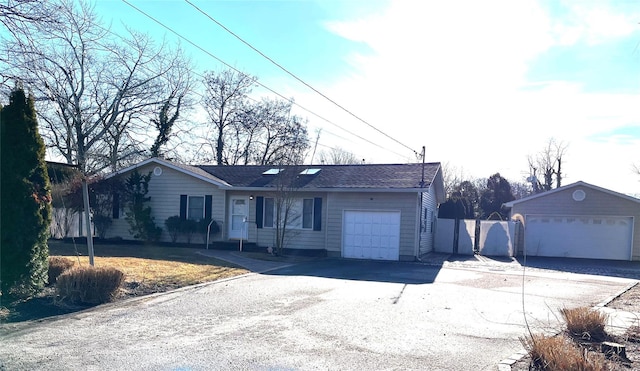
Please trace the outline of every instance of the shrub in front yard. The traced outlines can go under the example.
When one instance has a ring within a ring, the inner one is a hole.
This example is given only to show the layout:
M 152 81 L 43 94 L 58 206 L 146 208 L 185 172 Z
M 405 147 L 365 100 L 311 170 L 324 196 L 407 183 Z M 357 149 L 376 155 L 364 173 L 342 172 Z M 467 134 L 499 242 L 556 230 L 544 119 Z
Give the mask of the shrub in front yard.
M 70 269 L 60 275 L 57 280 L 56 285 L 56 291 L 61 300 L 67 300 L 73 303 L 96 304 L 100 304 L 112 301 L 116 296 L 125 278 L 124 272 L 111 267 L 99 267 L 85 266 Z
M 167 232 L 168 232 L 173 244 L 177 241 L 178 237 L 182 230 L 182 221 L 184 220 L 177 215 L 168 218 L 165 220 L 165 224 Z
M 607 339 L 607 335 L 605 331 L 605 327 L 607 320 L 607 315 L 597 310 L 587 307 L 581 307 L 570 309 L 565 308 L 561 309 L 561 313 L 567 324 L 567 330 L 571 335 L 579 337 L 583 339 L 594 341 L 603 341 Z
M 533 337 L 521 338 L 522 343 L 531 358 L 530 370 L 567 371 L 603 371 L 608 370 L 604 355 L 588 351 L 579 347 L 572 341 L 566 337 L 561 335 L 555 336 L 533 335 Z
M 58 277 L 64 272 L 74 266 L 74 262 L 69 259 L 61 257 L 49 257 L 48 280 L 48 284 L 51 285 L 55 284 Z

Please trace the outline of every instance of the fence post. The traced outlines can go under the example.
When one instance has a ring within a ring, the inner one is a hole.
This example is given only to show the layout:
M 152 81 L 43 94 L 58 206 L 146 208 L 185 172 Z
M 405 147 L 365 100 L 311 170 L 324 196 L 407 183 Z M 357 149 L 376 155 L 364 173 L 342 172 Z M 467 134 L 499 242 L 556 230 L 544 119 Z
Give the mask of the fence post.
M 453 249 L 453 254 L 458 254 L 459 236 L 459 232 L 460 220 L 459 218 L 455 218 L 454 226 L 454 230 Z

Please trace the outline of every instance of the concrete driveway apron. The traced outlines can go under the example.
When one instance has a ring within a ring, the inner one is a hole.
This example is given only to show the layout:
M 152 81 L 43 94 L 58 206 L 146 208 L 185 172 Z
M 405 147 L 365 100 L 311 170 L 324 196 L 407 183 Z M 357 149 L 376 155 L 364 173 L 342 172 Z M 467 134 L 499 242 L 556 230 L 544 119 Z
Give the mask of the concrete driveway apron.
M 523 308 L 533 332 L 558 328 L 557 308 L 596 304 L 630 284 L 630 279 L 572 273 L 540 271 L 523 276 L 519 269 L 505 269 L 498 272 L 488 269 L 452 268 L 435 264 L 376 262 L 326 259 L 287 267 L 264 274 L 253 274 L 145 298 L 107 305 L 83 312 L 40 322 L 0 326 L 0 369 L 60 369 L 209 370 L 213 369 L 264 370 L 357 370 L 400 369 L 429 370 L 495 370 L 500 359 L 521 349 L 518 338 L 526 333 Z

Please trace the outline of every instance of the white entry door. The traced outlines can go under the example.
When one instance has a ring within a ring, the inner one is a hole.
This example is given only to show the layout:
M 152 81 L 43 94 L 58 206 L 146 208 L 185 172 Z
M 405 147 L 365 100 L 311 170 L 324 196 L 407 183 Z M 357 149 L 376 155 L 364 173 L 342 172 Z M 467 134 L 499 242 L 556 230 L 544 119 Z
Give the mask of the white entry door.
M 400 212 L 392 211 L 345 211 L 343 222 L 343 249 L 342 253 L 343 257 L 350 258 L 386 260 L 399 260 L 400 226 Z
M 229 214 L 229 239 L 247 239 L 248 235 L 248 223 L 247 223 L 249 207 L 249 201 L 248 197 L 230 197 Z

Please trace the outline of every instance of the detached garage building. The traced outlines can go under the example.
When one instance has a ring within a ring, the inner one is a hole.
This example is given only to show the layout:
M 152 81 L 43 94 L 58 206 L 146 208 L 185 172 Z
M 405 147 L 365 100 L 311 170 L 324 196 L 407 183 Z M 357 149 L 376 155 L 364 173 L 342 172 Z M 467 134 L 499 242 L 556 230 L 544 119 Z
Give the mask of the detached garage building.
M 511 209 L 511 216 L 518 214 L 524 217 L 524 246 L 518 249 L 517 254 L 535 256 L 620 260 L 640 260 L 640 200 L 632 197 L 583 182 L 578 182 L 549 191 L 504 204 Z

